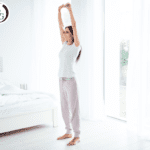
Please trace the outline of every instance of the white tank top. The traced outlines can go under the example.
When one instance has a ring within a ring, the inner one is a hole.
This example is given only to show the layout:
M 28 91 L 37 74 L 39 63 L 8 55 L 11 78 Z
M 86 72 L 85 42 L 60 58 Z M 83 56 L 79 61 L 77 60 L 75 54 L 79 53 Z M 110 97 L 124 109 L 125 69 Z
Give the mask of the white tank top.
M 75 62 L 79 53 L 80 49 L 81 51 L 81 47 L 80 44 L 77 48 L 74 43 L 71 45 L 67 45 L 67 41 L 65 41 L 62 46 L 61 51 L 59 53 L 59 68 L 58 77 L 66 77 L 70 78 L 71 77 L 75 77 L 75 68 L 76 62 Z

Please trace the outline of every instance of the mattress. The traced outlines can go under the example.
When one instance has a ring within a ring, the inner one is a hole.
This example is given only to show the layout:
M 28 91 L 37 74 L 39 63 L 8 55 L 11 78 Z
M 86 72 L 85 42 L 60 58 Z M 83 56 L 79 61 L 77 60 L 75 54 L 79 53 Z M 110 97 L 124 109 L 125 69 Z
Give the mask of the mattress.
M 17 104 L 11 105 L 0 107 L 0 118 L 13 117 L 17 115 L 21 115 L 31 113 L 43 111 L 50 110 L 52 108 L 58 107 L 59 104 L 57 102 L 51 101 L 49 100 L 51 99 L 46 99 L 42 98 L 44 99 L 38 99 L 34 101 L 32 101 L 22 102 Z
M 49 110 L 52 108 L 54 108 L 59 107 L 60 103 L 55 97 L 54 95 L 50 93 L 46 93 L 39 91 L 24 90 L 17 87 L 8 83 L 4 82 L 0 80 L 0 118 L 12 117 L 17 115 L 21 115 L 31 113 L 43 111 Z

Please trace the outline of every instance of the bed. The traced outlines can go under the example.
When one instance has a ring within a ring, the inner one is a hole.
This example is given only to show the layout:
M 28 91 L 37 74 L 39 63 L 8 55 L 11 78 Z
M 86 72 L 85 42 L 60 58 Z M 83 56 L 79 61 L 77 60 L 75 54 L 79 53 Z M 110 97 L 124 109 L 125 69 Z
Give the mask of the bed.
M 53 94 L 36 91 L 27 90 L 21 89 L 13 84 L 13 83 L 6 80 L 0 79 L 0 133 L 2 133 L 10 131 L 29 127 L 44 124 L 49 124 L 53 123 L 53 127 L 57 127 L 58 125 L 58 110 L 59 102 L 55 97 Z

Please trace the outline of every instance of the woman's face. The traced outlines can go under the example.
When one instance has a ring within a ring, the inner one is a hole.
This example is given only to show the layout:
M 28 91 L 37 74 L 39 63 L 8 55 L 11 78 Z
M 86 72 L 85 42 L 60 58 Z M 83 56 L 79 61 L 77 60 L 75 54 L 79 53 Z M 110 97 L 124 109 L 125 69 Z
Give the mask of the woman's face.
M 70 40 L 68 41 L 72 40 L 73 37 L 69 29 L 67 28 L 66 27 L 65 32 L 62 32 L 65 34 L 63 34 L 65 38 L 66 41 Z

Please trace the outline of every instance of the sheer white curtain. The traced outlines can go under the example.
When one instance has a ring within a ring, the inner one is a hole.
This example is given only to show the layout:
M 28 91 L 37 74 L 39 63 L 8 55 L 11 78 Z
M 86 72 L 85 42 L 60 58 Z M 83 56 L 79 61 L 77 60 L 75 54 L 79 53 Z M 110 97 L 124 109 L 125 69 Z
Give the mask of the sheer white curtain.
M 32 38 L 32 52 L 31 50 L 32 59 L 31 70 L 30 89 L 38 91 L 40 90 L 40 84 L 39 86 L 40 76 L 40 66 L 41 58 L 42 44 L 42 36 L 43 38 L 42 31 L 42 21 L 43 11 L 40 12 L 40 10 L 43 10 L 43 5 L 42 0 L 36 0 L 38 1 L 33 0 L 32 4 L 32 28 L 31 32 Z
M 148 0 L 133 0 L 133 5 L 132 34 L 131 45 L 130 49 L 128 65 L 127 78 L 126 94 L 127 110 L 127 125 L 128 129 L 133 131 L 142 138 L 150 140 L 150 57 L 149 59 L 150 53 L 150 1 Z
M 54 1 L 44 0 L 34 0 L 33 2 L 32 25 L 32 64 L 31 69 L 32 75 L 30 89 L 45 92 L 51 93 L 56 96 L 58 100 L 60 99 L 58 74 L 59 64 L 59 59 L 58 55 L 60 50 L 62 46 L 58 21 L 58 7 L 63 4 L 65 4 L 71 1 L 65 0 Z
M 87 17 L 89 17 L 88 20 L 91 20 L 90 17 L 92 13 L 92 23 L 91 27 L 89 24 L 89 30 L 92 30 L 92 39 L 90 39 L 89 46 L 90 48 L 90 46 L 93 48 L 89 49 L 90 53 L 89 62 L 89 80 L 90 96 L 91 96 L 88 102 L 89 102 L 89 120 L 96 121 L 101 121 L 106 119 L 105 108 L 103 93 L 103 60 L 104 40 L 103 36 L 104 28 L 104 1 L 102 0 L 95 0 L 90 2 L 93 3 L 90 5 L 89 3 L 89 7 L 93 7 L 92 11 L 89 11 Z M 86 35 L 89 36 L 89 35 L 90 34 Z M 90 67 L 91 65 L 91 69 Z

